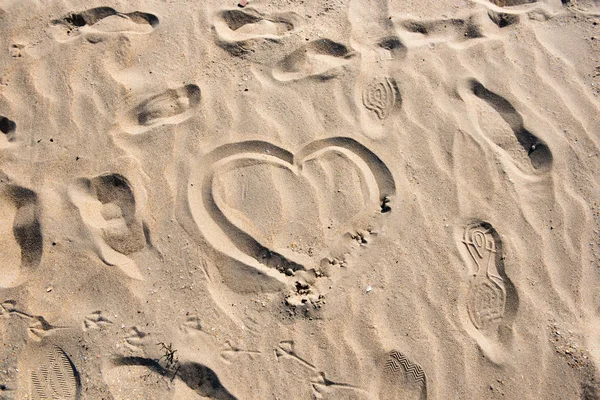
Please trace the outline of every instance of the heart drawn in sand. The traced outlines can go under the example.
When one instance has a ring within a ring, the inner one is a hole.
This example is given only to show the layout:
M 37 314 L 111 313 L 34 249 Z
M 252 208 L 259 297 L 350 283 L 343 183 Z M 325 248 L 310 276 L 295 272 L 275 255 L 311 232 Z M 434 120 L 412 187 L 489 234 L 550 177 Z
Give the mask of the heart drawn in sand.
M 312 142 L 295 154 L 267 142 L 249 141 L 224 145 L 203 156 L 191 165 L 187 196 L 189 211 L 203 236 L 218 250 L 245 263 L 259 268 L 270 267 L 281 272 L 314 269 L 324 258 L 335 257 L 337 251 L 343 252 L 344 242 L 357 238 L 353 234 L 369 228 L 374 216 L 390 210 L 387 203 L 395 193 L 395 184 L 390 171 L 379 157 L 354 139 L 337 137 Z

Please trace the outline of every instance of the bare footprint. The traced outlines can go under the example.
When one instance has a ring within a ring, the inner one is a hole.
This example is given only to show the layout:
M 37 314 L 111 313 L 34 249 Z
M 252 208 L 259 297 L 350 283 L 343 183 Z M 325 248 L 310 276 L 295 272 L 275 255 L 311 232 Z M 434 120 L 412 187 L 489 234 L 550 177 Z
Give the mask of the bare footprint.
M 178 124 L 190 118 L 194 109 L 199 105 L 201 97 L 201 92 L 199 87 L 193 84 L 189 84 L 184 86 L 173 89 L 169 89 L 164 92 L 155 95 L 144 101 L 131 110 L 125 118 L 122 124 L 122 129 L 126 132 L 132 134 L 138 134 L 146 132 L 154 128 L 164 125 Z
M 0 288 L 14 287 L 24 282 L 28 274 L 34 270 L 40 264 L 43 248 L 43 241 L 39 219 L 39 208 L 37 196 L 34 192 L 28 189 L 8 183 L 8 178 L 0 175 L 0 254 L 2 261 L 0 268 Z
M 495 342 L 503 344 L 509 340 L 511 335 L 511 326 L 518 307 L 518 297 L 514 286 L 504 271 L 504 263 L 502 255 L 502 244 L 499 236 L 493 227 L 487 222 L 476 222 L 466 227 L 462 241 L 469 253 L 469 269 L 472 276 L 466 296 L 466 309 L 469 321 L 476 330 L 471 332 L 476 333 L 475 338 L 484 351 L 494 352 Z M 487 340 L 477 340 L 483 337 Z
M 423 400 L 427 399 L 427 376 L 420 365 L 412 361 L 404 354 L 395 350 L 389 353 L 385 362 L 380 383 L 380 387 L 379 400 L 416 399 Z
M 103 34 L 112 33 L 129 33 L 146 34 L 151 32 L 159 25 L 159 20 L 155 15 L 138 11 L 127 13 L 121 13 L 110 7 L 99 7 L 76 13 L 72 13 L 62 18 L 52 21 L 51 24 L 55 31 L 55 37 L 58 41 L 65 42 L 73 39 L 84 33 L 99 33 Z
M 233 9 L 220 11 L 215 18 L 214 22 L 214 26 L 217 36 L 217 44 L 233 55 L 238 56 L 246 54 L 254 48 L 254 44 L 258 41 L 274 41 L 276 42 L 296 29 L 299 23 L 300 19 L 298 15 L 292 12 L 269 15 L 265 15 L 254 9 L 248 8 L 243 10 Z
M 480 27 L 473 16 L 465 18 L 422 19 L 398 19 L 397 21 L 399 32 L 409 47 L 416 47 L 424 45 L 434 45 L 439 43 L 456 42 L 463 42 L 467 40 L 479 38 L 483 37 Z
M 519 143 L 526 152 L 530 160 L 532 166 L 537 170 L 545 170 L 551 166 L 553 158 L 550 150 L 545 143 L 526 129 L 524 127 L 523 119 L 510 102 L 501 96 L 489 90 L 476 80 L 471 80 L 471 87 L 475 95 L 486 102 L 499 113 L 502 118 L 508 123 Z
M 26 358 L 20 362 L 27 367 L 22 368 L 21 391 L 28 394 L 22 393 L 22 398 L 26 398 L 34 400 L 76 400 L 81 398 L 81 383 L 79 373 L 70 358 L 60 347 L 53 345 L 47 345 L 28 350 L 23 357 Z
M 79 211 L 82 221 L 92 236 L 93 242 L 99 256 L 106 264 L 118 266 L 125 274 L 134 279 L 144 280 L 134 262 L 126 256 L 145 248 L 145 237 L 142 224 L 136 213 L 136 205 L 133 191 L 129 183 L 123 176 L 116 174 L 107 174 L 90 179 L 82 178 L 70 190 L 70 198 Z
M 507 99 L 489 90 L 477 80 L 473 79 L 468 82 L 468 87 L 472 94 L 483 101 L 501 117 L 511 130 L 501 128 L 503 126 L 488 126 L 491 119 L 485 116 L 486 110 L 474 104 L 478 109 L 477 116 L 480 120 L 480 128 L 486 132 L 486 136 L 511 157 L 513 162 L 526 172 L 542 173 L 546 172 L 552 167 L 553 159 L 552 153 L 546 143 L 525 128 L 522 116 Z M 486 121 L 487 125 L 482 122 Z
M 277 80 L 283 82 L 298 80 L 310 77 L 325 80 L 333 78 L 339 70 L 341 68 L 349 63 L 356 54 L 344 45 L 328 39 L 318 39 L 307 44 L 290 54 L 280 61 L 273 71 L 273 77 Z

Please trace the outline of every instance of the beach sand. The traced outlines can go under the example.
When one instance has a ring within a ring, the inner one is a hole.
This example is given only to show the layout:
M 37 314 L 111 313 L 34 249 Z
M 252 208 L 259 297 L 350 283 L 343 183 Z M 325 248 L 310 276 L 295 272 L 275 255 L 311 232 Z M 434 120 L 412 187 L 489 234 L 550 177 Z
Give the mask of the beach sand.
M 353 0 L 147 1 L 0 1 L 0 399 L 575 399 L 600 399 L 600 5 L 596 0 L 398 1 Z

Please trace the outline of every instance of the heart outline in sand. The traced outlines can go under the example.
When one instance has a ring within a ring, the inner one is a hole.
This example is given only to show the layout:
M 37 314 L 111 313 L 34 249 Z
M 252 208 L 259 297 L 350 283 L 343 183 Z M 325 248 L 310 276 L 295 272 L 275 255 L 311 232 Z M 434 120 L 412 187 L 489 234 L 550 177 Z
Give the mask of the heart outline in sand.
M 341 152 L 356 165 L 363 174 L 363 178 L 369 188 L 369 198 L 371 202 L 376 203 L 385 211 L 389 210 L 387 203 L 395 193 L 395 183 L 390 171 L 381 159 L 370 150 L 356 140 L 345 137 L 335 137 L 311 142 L 299 151 L 293 153 L 268 142 L 260 141 L 248 141 L 222 145 L 190 163 L 190 174 L 186 192 L 185 192 L 187 212 L 203 237 L 218 251 L 243 263 L 254 267 L 280 279 L 282 274 L 272 273 L 272 268 L 280 272 L 290 270 L 294 271 L 307 269 L 304 262 L 298 260 L 297 256 L 284 255 L 266 247 L 251 235 L 230 221 L 215 200 L 212 188 L 214 178 L 219 169 L 228 164 L 251 161 L 270 164 L 290 170 L 298 177 L 301 172 L 303 164 L 312 159 L 331 151 Z

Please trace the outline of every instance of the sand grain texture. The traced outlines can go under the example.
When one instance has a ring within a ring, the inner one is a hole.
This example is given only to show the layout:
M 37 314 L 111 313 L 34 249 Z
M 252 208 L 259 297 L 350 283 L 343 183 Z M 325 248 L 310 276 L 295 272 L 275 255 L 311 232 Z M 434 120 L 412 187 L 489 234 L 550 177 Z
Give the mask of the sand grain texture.
M 419 2 L 361 0 L 213 2 L 0 1 L 0 399 L 471 399 L 600 399 L 600 30 L 600 5 L 594 0 Z

